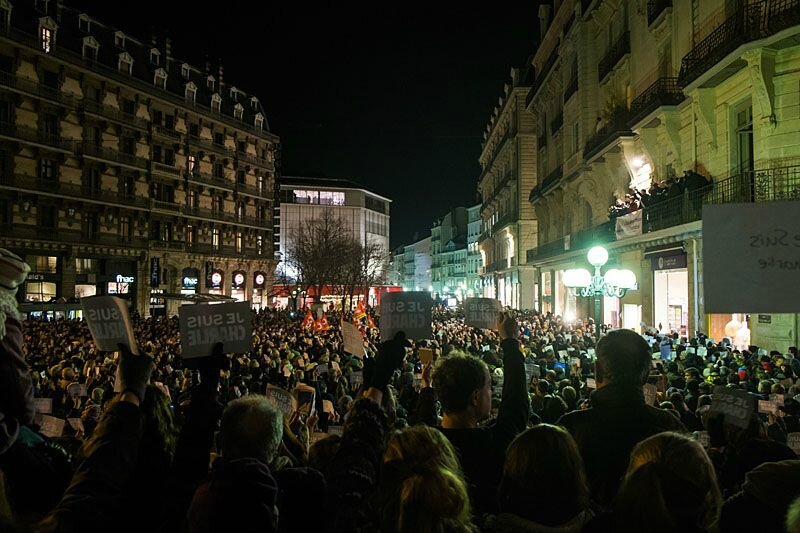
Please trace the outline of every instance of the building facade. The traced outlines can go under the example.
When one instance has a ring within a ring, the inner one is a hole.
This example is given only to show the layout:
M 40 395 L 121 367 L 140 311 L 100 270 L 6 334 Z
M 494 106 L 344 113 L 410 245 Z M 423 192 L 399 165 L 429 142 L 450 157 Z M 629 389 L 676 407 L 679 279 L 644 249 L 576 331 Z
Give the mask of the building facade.
M 482 261 L 479 247 L 479 243 L 483 226 L 483 222 L 481 216 L 481 204 L 477 204 L 467 209 L 467 252 L 466 275 L 466 293 L 467 297 L 482 296 L 483 290 L 480 275 L 480 270 L 482 266 Z
M 1 2 L 0 7 L 0 236 L 0 244 L 26 258 L 34 270 L 19 294 L 22 302 L 42 302 L 99 294 L 117 294 L 131 300 L 134 308 L 144 315 L 175 314 L 180 301 L 164 298 L 165 294 L 204 292 L 222 294 L 262 305 L 274 267 L 273 224 L 275 181 L 279 171 L 279 139 L 270 130 L 259 99 L 223 79 L 223 66 L 198 68 L 172 56 L 170 39 L 143 41 L 55 1 Z
M 639 328 L 641 323 L 689 335 L 699 329 L 718 339 L 745 323 L 747 308 L 739 314 L 707 315 L 703 308 L 702 205 L 718 203 L 787 200 L 800 198 L 800 116 L 798 109 L 800 78 L 800 12 L 797 2 L 697 0 L 639 2 L 631 0 L 567 0 L 540 6 L 541 43 L 531 61 L 533 75 L 525 106 L 535 125 L 537 181 L 527 192 L 539 226 L 539 242 L 527 251 L 527 263 L 535 267 L 539 309 L 567 316 L 591 316 L 589 299 L 577 298 L 562 285 L 564 269 L 586 267 L 586 249 L 600 243 L 609 250 L 609 265 L 634 270 L 640 287 L 623 298 L 604 298 L 601 320 L 616 327 Z M 609 221 L 609 208 L 633 190 L 647 192 L 645 207 Z M 764 322 L 787 324 L 780 348 L 797 343 L 797 318 L 791 315 Z M 753 335 L 767 335 L 763 327 L 751 323 Z
M 479 161 L 481 168 L 478 187 L 482 202 L 483 231 L 479 240 L 479 248 L 483 264 L 481 272 L 483 296 L 498 299 L 502 305 L 518 309 L 533 309 L 536 301 L 534 271 L 527 261 L 525 251 L 538 245 L 538 225 L 535 211 L 527 199 L 528 192 L 537 184 L 537 158 L 534 119 L 525 109 L 525 102 L 530 86 L 531 68 L 512 69 L 511 77 L 487 125 Z

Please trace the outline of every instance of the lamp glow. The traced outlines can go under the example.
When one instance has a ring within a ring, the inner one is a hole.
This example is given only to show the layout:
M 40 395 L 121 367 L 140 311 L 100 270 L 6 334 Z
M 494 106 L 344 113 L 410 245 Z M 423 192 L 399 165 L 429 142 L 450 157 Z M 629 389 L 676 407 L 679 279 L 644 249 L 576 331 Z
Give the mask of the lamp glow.
M 608 260 L 608 253 L 605 248 L 599 246 L 595 246 L 588 251 L 587 257 L 591 265 L 596 267 L 600 267 L 604 265 Z
M 562 277 L 564 286 L 570 288 L 576 288 L 589 287 L 591 284 L 591 273 L 585 269 L 570 269 L 563 272 Z

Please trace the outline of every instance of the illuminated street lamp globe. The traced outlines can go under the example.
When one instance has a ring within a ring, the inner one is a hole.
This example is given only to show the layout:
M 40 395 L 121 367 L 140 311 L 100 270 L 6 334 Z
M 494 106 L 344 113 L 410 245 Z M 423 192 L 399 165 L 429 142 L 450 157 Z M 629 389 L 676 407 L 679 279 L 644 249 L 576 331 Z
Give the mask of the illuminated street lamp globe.
M 608 259 L 608 253 L 606 249 L 600 246 L 595 246 L 588 251 L 587 258 L 590 264 L 595 267 L 601 267 L 607 263 Z

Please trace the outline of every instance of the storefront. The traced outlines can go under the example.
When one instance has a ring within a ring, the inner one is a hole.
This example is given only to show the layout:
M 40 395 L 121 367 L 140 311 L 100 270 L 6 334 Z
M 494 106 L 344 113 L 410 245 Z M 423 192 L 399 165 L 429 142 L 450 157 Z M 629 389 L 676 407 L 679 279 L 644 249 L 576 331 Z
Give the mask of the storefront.
M 20 292 L 22 302 L 33 302 L 44 303 L 54 301 L 61 296 L 61 275 L 63 258 L 56 256 L 44 256 L 19 254 L 31 268 Z
M 150 315 L 155 317 L 160 316 L 166 316 L 167 314 L 166 298 L 164 297 L 165 291 L 162 289 L 151 289 L 149 302 L 150 308 Z
M 246 272 L 239 270 L 232 272 L 231 279 L 231 297 L 238 301 L 246 301 Z
M 268 306 L 268 302 L 264 301 L 264 297 L 266 289 L 266 274 L 263 272 L 254 272 L 253 278 L 252 309 L 259 310 Z
M 182 270 L 181 277 L 181 282 L 180 293 L 184 295 L 196 295 L 199 284 L 200 275 L 199 270 L 195 268 L 187 267 Z
M 689 334 L 689 273 L 687 267 L 687 255 L 681 249 L 657 254 L 650 255 L 651 267 L 653 274 L 653 325 L 664 333 L 676 332 L 685 337 Z

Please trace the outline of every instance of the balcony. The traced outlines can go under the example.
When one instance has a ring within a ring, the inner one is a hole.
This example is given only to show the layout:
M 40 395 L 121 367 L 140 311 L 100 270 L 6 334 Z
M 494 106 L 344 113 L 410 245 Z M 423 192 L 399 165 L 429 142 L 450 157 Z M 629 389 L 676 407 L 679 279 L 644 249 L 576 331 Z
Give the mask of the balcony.
M 558 59 L 558 48 L 556 45 L 553 49 L 545 62 L 537 73 L 535 80 L 526 98 L 526 108 L 529 108 L 533 100 L 543 85 L 546 78 Z
M 173 201 L 166 201 L 151 199 L 151 208 L 155 210 L 167 211 L 176 212 L 180 212 L 181 208 L 180 204 Z
M 631 112 L 624 108 L 617 108 L 604 126 L 597 132 L 587 139 L 584 150 L 584 159 L 587 160 L 596 155 L 603 149 L 618 138 L 633 135 L 628 124 Z
M 91 114 L 116 121 L 124 125 L 138 128 L 144 130 L 148 128 L 149 124 L 148 120 L 123 112 L 117 108 L 105 105 L 89 100 L 83 99 L 81 103 L 84 113 Z
M 167 241 L 159 240 L 150 240 L 150 248 L 158 250 L 166 250 L 183 251 L 187 248 L 186 243 L 182 241 L 172 240 Z
M 187 138 L 189 144 L 200 148 L 206 151 L 208 151 L 223 155 L 230 158 L 235 158 L 235 152 L 223 145 L 216 143 L 212 140 L 189 134 Z
M 492 225 L 492 232 L 493 234 L 502 229 L 506 226 L 517 221 L 517 213 L 513 212 L 506 214 L 499 218 L 497 222 Z
M 182 170 L 173 165 L 160 163 L 161 162 L 151 161 L 151 172 L 160 174 L 165 175 L 176 178 L 180 178 L 182 174 Z
M 181 133 L 173 129 L 160 125 L 153 125 L 152 132 L 151 132 L 153 136 L 158 137 L 172 141 L 177 142 L 181 142 L 183 137 Z
M 631 106 L 631 117 L 628 123 L 632 126 L 644 118 L 657 109 L 663 106 L 675 106 L 681 103 L 685 97 L 678 83 L 678 78 L 660 78 L 633 100 Z
M 0 235 L 12 235 L 16 238 L 29 239 L 37 241 L 53 241 L 59 244 L 73 244 L 78 245 L 99 244 L 129 248 L 146 249 L 148 240 L 136 237 L 125 238 L 116 234 L 95 233 L 91 235 L 83 233 L 80 229 L 73 230 L 61 228 L 45 228 L 37 225 L 21 224 L 0 224 Z
M 99 146 L 93 141 L 83 141 L 82 146 L 82 152 L 84 156 L 100 159 L 114 163 L 119 163 L 139 169 L 147 169 L 148 160 L 131 154 L 128 154 L 112 148 Z
M 200 183 L 228 190 L 233 190 L 234 184 L 229 180 L 223 178 L 219 178 L 206 173 L 202 173 L 196 170 L 190 173 L 187 173 L 187 177 L 189 181 Z
M 624 31 L 613 45 L 612 45 L 598 65 L 598 77 L 601 84 L 603 81 L 620 62 L 624 58 L 630 54 L 630 35 L 629 31 Z
M 533 188 L 529 196 L 529 201 L 532 202 L 541 197 L 554 187 L 559 182 L 563 175 L 563 169 L 562 165 L 558 165 L 555 169 L 548 174 L 537 187 Z
M 658 19 L 661 14 L 668 8 L 672 8 L 673 0 L 649 0 L 647 6 L 647 16 L 648 26 L 652 26 Z
M 272 167 L 271 163 L 267 160 L 260 157 L 258 155 L 240 151 L 237 150 L 236 157 L 241 163 L 242 161 L 251 165 L 264 168 L 265 167 Z
M 269 198 L 271 194 L 268 187 L 264 186 L 259 189 L 259 187 L 255 185 L 247 184 L 236 182 L 234 187 L 237 192 L 261 198 Z
M 76 141 L 72 140 L 62 140 L 58 134 L 50 133 L 37 129 L 24 126 L 20 126 L 7 122 L 0 122 L 0 135 L 24 142 L 57 149 L 66 152 L 70 154 L 74 153 L 76 146 Z
M 5 175 L 0 180 L 0 186 L 8 186 L 18 189 L 33 192 L 55 194 L 80 200 L 95 200 L 99 202 L 127 207 L 146 208 L 150 206 L 148 198 L 127 195 L 111 190 L 86 187 L 81 185 L 68 183 L 54 179 L 38 178 L 33 176 L 15 175 Z
M 578 88 L 578 80 L 577 73 L 575 73 L 570 80 L 567 85 L 564 92 L 563 98 L 564 104 L 577 92 Z
M 29 79 L 18 77 L 10 73 L 0 71 L 0 86 L 8 87 L 38 98 L 42 98 L 59 104 L 71 108 L 76 105 L 76 99 L 71 95 L 62 92 L 57 88 L 50 87 Z

